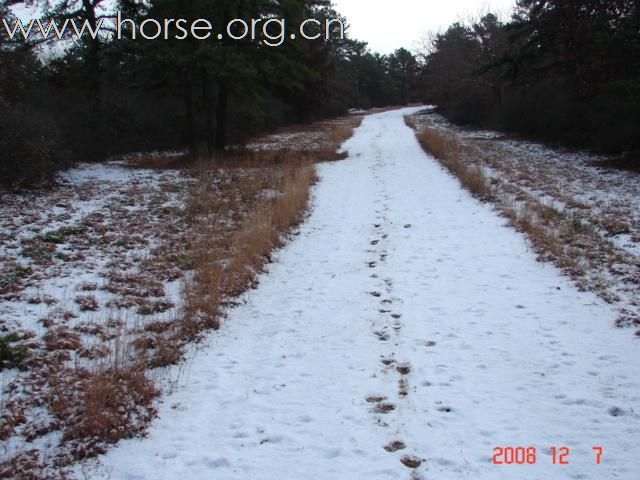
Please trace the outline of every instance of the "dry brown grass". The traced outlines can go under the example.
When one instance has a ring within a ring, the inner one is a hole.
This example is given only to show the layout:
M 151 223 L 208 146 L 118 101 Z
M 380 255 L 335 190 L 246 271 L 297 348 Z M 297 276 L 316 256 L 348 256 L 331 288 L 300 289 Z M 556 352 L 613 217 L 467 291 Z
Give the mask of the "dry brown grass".
M 497 192 L 493 187 L 493 182 L 487 176 L 483 167 L 454 133 L 435 128 L 425 127 L 420 128 L 412 117 L 405 117 L 405 122 L 408 126 L 416 131 L 417 138 L 424 150 L 433 155 L 458 178 L 462 185 L 466 188 L 476 197 L 484 201 L 491 201 L 497 204 L 502 215 L 509 219 L 512 226 L 527 234 L 530 240 L 539 252 L 550 253 L 555 257 L 560 254 L 559 233 L 552 222 L 560 217 L 555 209 L 543 203 L 537 201 L 530 196 L 521 193 L 515 197 L 507 192 Z
M 96 243 L 88 235 L 108 236 L 112 260 L 104 271 L 104 284 L 81 285 L 75 298 L 79 311 L 89 310 L 97 319 L 66 323 L 77 314 L 62 311 L 48 315 L 42 322 L 48 330 L 30 363 L 31 370 L 12 387 L 15 394 L 28 384 L 29 396 L 9 394 L 0 404 L 0 435 L 4 440 L 16 435 L 35 440 L 56 430 L 62 439 L 54 453 L 45 458 L 35 450 L 10 453 L 0 465 L 0 478 L 12 478 L 12 472 L 22 472 L 15 478 L 64 478 L 66 468 L 74 461 L 100 453 L 119 439 L 142 434 L 155 412 L 153 400 L 159 393 L 151 378 L 153 369 L 176 364 L 183 358 L 186 344 L 200 339 L 207 330 L 217 329 L 227 307 L 237 302 L 237 297 L 256 285 L 259 273 L 264 271 L 275 250 L 284 244 L 288 235 L 306 215 L 311 187 L 316 180 L 314 163 L 341 159 L 338 149 L 362 119 L 351 117 L 292 128 L 297 142 L 311 132 L 313 143 L 282 145 L 279 139 L 267 150 L 238 149 L 187 164 L 173 154 L 143 156 L 132 162 L 134 167 L 171 168 L 181 161 L 183 187 L 166 183 L 151 196 L 134 184 L 126 194 L 127 206 L 144 205 L 154 212 L 152 225 L 144 209 L 134 219 L 124 205 L 111 206 L 110 214 L 123 219 L 121 224 L 104 224 L 105 214 L 85 219 L 88 226 L 72 238 L 79 249 Z M 179 278 L 183 289 L 181 307 L 160 320 L 153 315 L 172 307 L 164 285 Z M 130 264 L 126 253 L 149 244 L 144 232 L 152 233 L 160 246 L 152 248 L 138 263 Z M 29 424 L 30 410 L 45 408 L 51 413 L 43 422 Z M 179 195 L 185 207 L 160 208 L 169 193 Z M 99 304 L 91 291 L 107 291 L 113 298 Z M 49 251 L 33 249 L 33 254 L 48 259 Z M 7 280 L 0 287 L 10 291 L 15 285 Z M 131 325 L 126 320 L 128 311 L 136 312 Z M 102 308 L 117 309 L 117 313 L 102 313 Z
M 270 260 L 272 251 L 283 244 L 285 234 L 301 220 L 307 207 L 311 186 L 315 180 L 315 172 L 310 159 L 303 160 L 297 155 L 289 161 L 278 161 L 278 176 L 270 181 L 269 196 L 258 196 L 263 190 L 264 177 L 256 176 L 241 182 L 239 202 L 247 202 L 251 205 L 248 212 L 243 215 L 236 228 L 221 235 L 224 230 L 220 223 L 220 213 L 224 207 L 218 199 L 208 202 L 206 181 L 200 182 L 189 208 L 195 219 L 199 219 L 199 240 L 194 243 L 191 256 L 194 260 L 195 269 L 192 278 L 184 284 L 186 304 L 179 337 L 194 339 L 203 329 L 218 328 L 221 308 L 255 284 L 256 277 Z M 274 169 L 271 158 L 267 158 L 268 167 L 258 167 Z M 250 158 L 251 165 L 255 165 L 255 159 Z M 238 205 L 235 210 L 243 210 Z
M 152 402 L 159 392 L 141 366 L 132 365 L 125 368 L 111 367 L 95 371 L 83 370 L 74 371 L 53 386 L 50 407 L 51 411 L 64 425 L 63 440 L 71 447 L 69 452 L 76 460 L 104 453 L 106 446 L 119 440 L 143 432 L 147 423 L 155 414 Z
M 460 180 L 461 184 L 479 199 L 491 202 L 500 214 L 509 220 L 510 224 L 525 235 L 540 260 L 553 262 L 572 278 L 580 290 L 592 291 L 608 302 L 614 303 L 619 301 L 619 297 L 612 288 L 612 278 L 618 275 L 622 285 L 628 285 L 629 272 L 624 267 L 619 274 L 615 265 L 628 265 L 633 271 L 633 261 L 625 253 L 615 249 L 609 239 L 595 228 L 601 223 L 599 219 L 590 217 L 588 208 L 579 201 L 563 201 L 566 210 L 560 211 L 548 202 L 532 194 L 530 190 L 535 190 L 538 180 L 536 171 L 521 163 L 518 170 L 500 157 L 504 152 L 487 141 L 476 141 L 472 138 L 464 138 L 454 129 L 438 124 L 428 123 L 418 117 L 405 117 L 406 124 L 416 131 L 417 138 L 424 150 L 432 154 Z M 623 308 L 617 325 L 640 325 L 640 318 Z M 624 222 L 610 222 L 610 228 L 605 228 L 605 232 L 629 230 Z M 492 168 L 492 177 L 486 175 L 485 164 Z
M 458 178 L 462 185 L 476 197 L 484 201 L 490 201 L 495 204 L 502 215 L 507 218 L 512 226 L 526 235 L 541 259 L 556 261 L 575 272 L 575 259 L 568 258 L 562 242 L 561 233 L 567 230 L 567 226 L 559 212 L 552 207 L 522 192 L 514 196 L 511 192 L 495 190 L 493 184 L 501 184 L 499 180 L 488 178 L 483 167 L 459 138 L 454 133 L 434 128 L 424 127 L 420 128 L 412 118 L 406 116 L 405 123 L 416 131 L 417 138 L 423 149 L 433 155 Z
M 138 168 L 158 170 L 170 170 L 183 168 L 189 163 L 185 154 L 170 152 L 155 152 L 151 153 L 141 153 L 128 155 L 125 157 L 126 161 L 125 166 L 129 168 Z
M 362 117 L 350 117 L 337 121 L 325 121 L 278 130 L 275 136 L 312 133 L 317 140 L 310 149 L 303 145 L 293 148 L 289 144 L 263 150 L 234 149 L 227 153 L 196 161 L 193 167 L 199 178 L 191 193 L 186 211 L 196 232 L 189 255 L 194 265 L 193 275 L 184 282 L 185 309 L 174 337 L 180 341 L 196 339 L 205 330 L 219 328 L 222 311 L 226 306 L 233 305 L 239 295 L 256 285 L 257 277 L 271 260 L 273 251 L 283 245 L 288 232 L 299 224 L 307 209 L 311 187 L 316 181 L 314 163 L 321 161 L 334 161 L 345 157 L 338 150 L 341 144 L 349 138 L 362 121 Z M 222 187 L 212 185 L 210 174 L 218 168 L 231 173 L 231 182 Z M 262 141 L 269 145 L 270 140 L 262 137 Z
M 443 165 L 453 173 L 460 181 L 462 185 L 470 191 L 473 195 L 482 200 L 491 200 L 492 196 L 492 188 L 484 169 L 481 165 L 469 162 L 469 159 L 465 157 L 464 151 L 454 137 L 449 135 L 444 132 L 428 128 L 420 131 L 417 135 L 418 140 L 422 147 L 441 161 Z M 405 121 L 411 128 L 416 129 L 416 125 L 414 121 L 406 116 Z

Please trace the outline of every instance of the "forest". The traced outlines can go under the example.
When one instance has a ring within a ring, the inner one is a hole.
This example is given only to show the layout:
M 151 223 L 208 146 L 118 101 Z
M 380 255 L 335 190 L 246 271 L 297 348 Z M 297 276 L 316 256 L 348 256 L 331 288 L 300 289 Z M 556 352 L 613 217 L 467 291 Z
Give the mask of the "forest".
M 524 134 L 538 139 L 622 156 L 623 162 L 637 164 L 640 145 L 640 2 L 633 0 L 519 0 L 510 21 L 504 23 L 491 13 L 471 25 L 454 24 L 435 38 L 425 59 L 421 83 L 427 87 L 428 96 L 451 120 Z
M 26 40 L 0 33 L 0 182 L 6 185 L 21 186 L 50 181 L 58 169 L 79 160 L 90 161 L 132 151 L 184 149 L 190 157 L 222 150 L 255 134 L 280 126 L 343 114 L 350 108 L 363 109 L 416 102 L 432 102 L 452 121 L 509 131 L 548 141 L 617 155 L 628 164 L 637 163 L 640 133 L 640 4 L 633 0 L 588 1 L 544 0 L 519 0 L 507 22 L 490 13 L 475 21 L 455 24 L 432 36 L 421 51 L 411 52 L 403 47 L 388 55 L 372 52 L 364 41 L 337 38 L 295 41 L 273 48 L 260 41 L 177 40 L 148 41 L 129 33 L 119 40 L 108 34 L 66 42 L 64 48 L 48 48 L 36 37 Z M 118 0 L 117 9 L 133 21 L 178 17 L 228 19 L 239 18 L 282 18 L 291 26 L 305 19 L 343 19 L 328 0 L 245 1 L 167 0 Z M 44 17 L 58 20 L 73 19 L 96 25 L 104 14 L 104 0 L 67 0 L 51 3 Z M 14 22 L 11 8 L 18 0 L 1 0 L 0 17 Z

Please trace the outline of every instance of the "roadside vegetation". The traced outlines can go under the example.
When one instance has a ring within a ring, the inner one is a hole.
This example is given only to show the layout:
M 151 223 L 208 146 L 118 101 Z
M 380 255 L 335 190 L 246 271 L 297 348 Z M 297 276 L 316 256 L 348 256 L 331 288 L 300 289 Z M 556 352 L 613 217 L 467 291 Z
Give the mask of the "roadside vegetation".
M 640 63 L 636 60 L 640 54 L 640 2 L 630 0 L 584 1 L 544 0 L 518 0 L 510 18 L 504 19 L 490 12 L 477 21 L 455 23 L 442 32 L 431 37 L 423 51 L 422 69 L 416 81 L 424 93 L 423 99 L 437 105 L 447 118 L 458 123 L 519 133 L 533 138 L 569 146 L 585 147 L 600 153 L 615 154 L 618 166 L 638 169 L 640 154 Z
M 478 199 L 491 203 L 515 228 L 524 233 L 540 260 L 549 261 L 560 267 L 583 290 L 591 291 L 618 307 L 620 314 L 616 324 L 620 327 L 640 327 L 640 215 L 640 176 L 633 172 L 617 171 L 611 168 L 608 158 L 547 147 L 496 133 L 457 127 L 431 109 L 406 118 L 407 125 L 414 129 L 418 140 L 424 149 L 436 157 Z
M 0 478 L 62 478 L 73 461 L 97 455 L 122 438 L 143 434 L 156 413 L 155 397 L 173 388 L 180 378 L 181 366 L 208 331 L 220 328 L 227 308 L 240 301 L 243 293 L 256 286 L 259 275 L 306 214 L 315 174 L 314 163 L 341 159 L 338 149 L 362 119 L 351 116 L 281 131 L 254 140 L 250 146 L 185 164 L 177 153 L 130 155 L 124 160 L 101 165 L 82 165 L 62 175 L 59 186 L 39 194 L 5 194 L 2 199 L 0 254 L 4 263 L 0 275 L 0 360 L 5 382 L 0 403 L 0 438 L 4 447 L 0 469 Z M 286 142 L 294 134 L 298 139 L 296 148 Z
M 342 37 L 339 24 L 334 23 L 328 39 L 288 41 L 291 32 L 304 19 L 347 21 L 325 0 L 260 1 L 154 0 L 147 2 L 68 1 L 41 2 L 38 13 L 45 22 L 70 20 L 95 26 L 99 18 L 118 7 L 125 17 L 138 23 L 176 17 L 215 19 L 216 25 L 224 25 L 231 19 L 254 19 L 279 18 L 287 23 L 286 42 L 277 47 L 266 47 L 264 35 L 252 40 L 219 41 L 216 35 L 204 41 L 146 40 L 125 31 L 120 41 L 105 35 L 75 41 L 71 38 L 43 42 L 35 35 L 29 41 L 0 32 L 0 186 L 16 188 L 42 185 L 54 181 L 56 171 L 75 162 L 97 161 L 135 151 L 179 149 L 192 160 L 204 153 L 218 152 L 280 126 L 300 124 L 346 114 L 350 108 L 370 108 L 406 103 L 407 87 L 403 70 L 407 55 L 413 58 L 405 49 L 387 56 L 371 52 L 364 42 Z M 20 0 L 0 0 L 0 17 L 13 27 L 16 18 L 11 11 Z

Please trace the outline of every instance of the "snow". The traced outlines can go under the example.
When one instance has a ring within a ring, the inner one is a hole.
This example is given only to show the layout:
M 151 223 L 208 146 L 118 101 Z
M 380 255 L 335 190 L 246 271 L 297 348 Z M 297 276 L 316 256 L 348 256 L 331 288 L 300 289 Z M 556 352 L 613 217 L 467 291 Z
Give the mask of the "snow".
M 45 378 L 55 378 L 56 369 L 65 367 L 54 362 L 59 350 L 48 345 L 47 336 L 67 332 L 69 338 L 78 337 L 83 343 L 70 351 L 69 365 L 97 369 L 111 350 L 113 337 L 99 335 L 115 327 L 109 327 L 112 321 L 132 330 L 148 323 L 175 319 L 180 309 L 183 295 L 181 281 L 158 274 L 151 278 L 143 261 L 156 258 L 166 232 L 177 237 L 165 223 L 168 217 L 173 224 L 180 225 L 176 212 L 173 217 L 160 213 L 183 204 L 193 179 L 177 171 L 158 171 L 128 168 L 112 163 L 100 165 L 83 164 L 60 174 L 59 185 L 44 191 L 25 193 L 1 192 L 0 197 L 0 286 L 0 290 L 0 331 L 28 335 L 31 355 L 39 360 L 24 370 L 13 368 L 0 371 L 0 413 L 6 426 L 16 411 L 27 420 L 0 440 L 0 461 L 5 462 L 13 456 L 26 451 L 40 451 L 43 459 L 55 458 L 69 442 L 63 437 L 59 421 L 44 406 L 47 393 Z M 141 298 L 146 285 L 152 284 L 152 280 L 162 286 L 149 296 L 149 302 L 164 301 L 167 309 L 149 315 L 137 311 L 138 304 L 130 299 Z M 44 245 L 54 245 L 50 260 L 42 261 L 24 253 L 31 243 L 40 249 Z M 138 275 L 141 293 L 115 289 L 126 275 Z M 49 244 L 40 240 L 44 235 L 57 233 L 56 244 Z M 79 300 L 95 300 L 95 308 L 83 309 Z M 13 275 L 19 279 L 12 285 Z M 107 352 L 102 356 L 91 352 Z
M 102 212 L 109 223 L 116 203 L 128 201 L 133 187 L 152 192 L 158 190 L 163 183 L 187 181 L 174 171 L 159 173 L 152 170 L 126 168 L 116 162 L 107 164 L 81 164 L 60 174 L 59 179 L 61 186 L 46 194 L 24 195 L 6 194 L 3 200 L 3 210 L 0 214 L 0 234 L 10 235 L 20 240 L 33 239 L 44 233 L 77 226 L 90 215 Z M 25 298 L 0 301 L 0 317 L 9 319 L 12 327 L 43 333 L 42 319 L 53 311 L 73 311 L 79 316 L 77 323 L 88 318 L 104 317 L 107 313 L 103 312 L 83 314 L 73 301 L 83 284 L 103 285 L 104 273 L 114 259 L 114 251 L 102 251 L 97 246 L 86 252 L 87 259 L 80 262 L 65 262 L 61 265 L 53 264 L 47 271 L 42 267 L 42 275 L 25 288 Z M 16 245 L 7 246 L 0 242 L 0 258 L 4 260 L 14 259 L 23 265 L 35 267 L 34 262 L 17 254 L 19 250 Z M 157 242 L 149 233 L 149 245 L 136 249 L 128 248 L 128 256 L 146 257 Z M 178 303 L 180 299 L 179 281 L 165 286 L 174 295 L 173 302 Z M 89 293 L 96 296 L 102 306 L 114 296 L 99 291 Z M 168 198 L 162 207 L 168 207 L 180 204 L 180 197 L 175 195 Z M 55 300 L 55 308 L 45 302 L 28 301 L 40 297 Z M 58 251 L 73 251 L 66 241 L 59 245 Z M 129 213 L 149 207 L 145 205 L 128 208 Z M 174 314 L 175 309 L 170 309 L 166 316 Z
M 437 162 L 422 151 L 402 117 L 416 108 L 370 115 L 343 148 L 350 153 L 347 160 L 319 165 L 312 214 L 244 303 L 231 311 L 223 326 L 192 359 L 178 389 L 165 398 L 148 438 L 123 441 L 94 464 L 78 467 L 78 477 L 125 479 L 366 479 L 409 478 L 411 471 L 400 460 L 407 454 L 422 460 L 414 478 L 461 479 L 635 479 L 640 468 L 640 383 L 638 379 L 639 343 L 628 331 L 612 328 L 616 312 L 593 294 L 580 292 L 551 265 L 538 263 L 521 235 L 508 228 L 492 208 L 473 199 Z M 536 465 L 493 465 L 494 447 L 538 447 Z M 552 465 L 551 446 L 571 448 L 570 465 Z M 383 397 L 395 409 L 381 414 L 370 397 Z M 407 448 L 389 454 L 382 448 L 393 440 L 403 441 Z M 594 445 L 605 448 L 602 465 L 595 464 Z M 405 366 L 403 375 L 395 366 Z
M 619 321 L 623 324 L 633 324 L 639 320 L 640 276 L 640 173 L 613 168 L 618 159 L 586 152 L 545 145 L 491 131 L 481 131 L 453 125 L 441 115 L 427 111 L 412 116 L 419 132 L 425 129 L 436 130 L 460 144 L 466 161 L 480 167 L 490 179 L 494 202 L 499 210 L 508 215 L 514 211 L 544 211 L 544 206 L 551 207 L 561 214 L 554 220 L 538 221 L 542 226 L 546 223 L 554 226 L 547 232 L 554 232 L 561 245 L 560 254 L 550 253 L 558 259 L 558 264 L 576 262 L 580 270 L 565 269 L 579 282 L 581 287 L 595 292 L 605 300 L 615 302 L 619 312 Z M 584 229 L 580 239 L 567 236 L 566 231 L 574 227 L 568 223 L 573 220 Z

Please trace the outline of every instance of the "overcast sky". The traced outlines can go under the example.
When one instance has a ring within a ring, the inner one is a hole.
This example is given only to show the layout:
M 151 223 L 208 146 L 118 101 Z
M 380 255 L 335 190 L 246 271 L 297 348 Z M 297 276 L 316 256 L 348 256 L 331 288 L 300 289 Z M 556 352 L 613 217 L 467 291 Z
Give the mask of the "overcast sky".
M 418 42 L 428 32 L 441 30 L 457 20 L 472 17 L 477 17 L 479 12 L 485 12 L 490 8 L 508 14 L 516 0 L 333 0 L 337 10 L 346 17 L 351 27 L 349 37 L 368 42 L 371 49 L 383 53 L 389 53 L 402 46 L 411 50 L 418 46 Z

